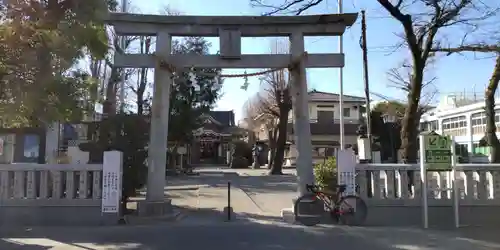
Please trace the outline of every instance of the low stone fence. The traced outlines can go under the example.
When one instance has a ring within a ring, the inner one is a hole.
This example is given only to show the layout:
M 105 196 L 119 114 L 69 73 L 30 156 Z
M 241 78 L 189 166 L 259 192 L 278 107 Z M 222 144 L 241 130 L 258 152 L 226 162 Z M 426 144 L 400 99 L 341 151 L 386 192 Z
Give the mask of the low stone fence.
M 108 163 L 102 164 L 0 164 L 0 225 L 98 225 L 118 222 L 118 211 L 109 213 L 102 213 L 103 165 Z M 119 160 L 108 164 L 121 164 Z
M 358 164 L 356 168 L 357 174 L 356 181 L 360 188 L 360 195 L 367 203 L 369 207 L 369 214 L 367 223 L 373 225 L 397 225 L 406 226 L 411 225 L 422 226 L 422 200 L 421 195 L 422 185 L 420 173 L 420 166 L 416 164 Z M 459 213 L 461 226 L 488 225 L 500 226 L 500 217 L 498 213 L 500 209 L 500 164 L 457 164 L 457 184 L 459 188 Z M 452 192 L 438 189 L 451 188 L 451 182 L 449 172 L 439 172 L 427 171 L 428 187 L 429 226 L 454 226 L 453 198 Z M 413 185 L 409 185 L 411 179 L 413 179 Z

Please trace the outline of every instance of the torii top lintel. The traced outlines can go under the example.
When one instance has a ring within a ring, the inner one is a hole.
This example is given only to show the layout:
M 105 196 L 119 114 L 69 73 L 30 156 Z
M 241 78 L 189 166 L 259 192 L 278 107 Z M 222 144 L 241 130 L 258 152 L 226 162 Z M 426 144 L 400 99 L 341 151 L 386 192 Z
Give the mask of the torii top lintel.
M 117 35 L 132 36 L 138 35 L 145 36 L 155 36 L 161 31 L 165 31 L 169 33 L 173 36 L 219 36 L 220 29 L 231 29 L 238 30 L 242 36 L 250 37 L 281 36 L 288 36 L 295 32 L 300 32 L 305 35 L 312 36 L 335 36 L 342 35 L 347 27 L 352 26 L 356 20 L 358 15 L 357 13 L 318 15 L 294 16 L 177 16 L 155 15 L 148 15 L 124 13 L 110 13 L 106 20 L 108 24 L 113 25 Z

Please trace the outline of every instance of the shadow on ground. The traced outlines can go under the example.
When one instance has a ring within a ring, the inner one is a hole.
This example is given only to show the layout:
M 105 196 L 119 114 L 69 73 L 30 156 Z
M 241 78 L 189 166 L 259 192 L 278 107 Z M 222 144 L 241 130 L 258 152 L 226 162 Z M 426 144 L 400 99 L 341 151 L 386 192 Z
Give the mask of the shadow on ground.
M 53 249 L 155 249 L 189 250 L 210 249 L 229 250 L 239 249 L 258 250 L 287 249 L 295 250 L 314 249 L 328 249 L 333 242 L 343 249 L 393 249 L 388 247 L 380 248 L 371 247 L 370 243 L 362 241 L 340 229 L 334 228 L 304 228 L 272 223 L 258 223 L 242 216 L 231 222 L 225 222 L 220 211 L 206 209 L 201 210 L 184 211 L 190 213 L 182 221 L 141 226 L 102 227 L 94 228 L 33 228 L 29 230 L 5 230 L 2 234 L 2 239 L 0 243 L 0 249 L 26 249 L 30 250 Z M 213 220 L 211 224 L 201 219 Z M 258 217 L 262 219 L 270 220 L 274 218 Z
M 185 176 L 167 177 L 167 186 L 166 190 L 168 193 L 168 189 L 174 189 L 183 186 L 193 186 L 226 187 L 229 182 L 233 186 L 243 189 L 247 192 L 257 193 L 266 192 L 273 192 L 277 193 L 282 192 L 296 192 L 297 189 L 296 184 L 296 176 L 291 174 L 279 175 L 262 175 L 254 176 L 233 174 L 235 173 L 227 174 L 229 173 L 218 175 L 208 174 L 205 172 L 201 172 L 199 176 Z
M 431 230 L 372 227 L 368 228 L 358 227 L 327 226 L 306 227 L 282 223 L 278 217 L 252 214 L 238 214 L 227 223 L 227 216 L 220 210 L 208 209 L 176 208 L 181 210 L 185 215 L 183 219 L 175 222 L 165 223 L 154 223 L 149 225 L 135 226 L 60 228 L 55 227 L 47 228 L 15 229 L 1 229 L 0 249 L 40 250 L 53 249 L 145 249 L 196 250 L 210 248 L 224 250 L 273 250 L 280 249 L 293 250 L 316 249 L 338 249 L 361 250 L 369 249 L 374 250 L 439 250 L 443 249 L 456 250 L 483 250 L 500 249 L 500 245 L 491 240 L 475 238 L 468 234 L 468 230 L 450 231 L 446 232 Z

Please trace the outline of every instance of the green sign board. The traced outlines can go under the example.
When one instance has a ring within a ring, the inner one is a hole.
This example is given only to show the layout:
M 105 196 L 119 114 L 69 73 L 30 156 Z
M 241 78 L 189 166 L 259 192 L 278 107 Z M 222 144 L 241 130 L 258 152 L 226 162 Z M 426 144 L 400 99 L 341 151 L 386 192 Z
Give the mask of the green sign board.
M 452 141 L 449 136 L 433 135 L 424 136 L 425 142 L 424 140 L 425 159 L 426 169 L 431 170 L 450 171 L 452 167 L 451 166 L 451 161 L 452 157 L 451 150 Z

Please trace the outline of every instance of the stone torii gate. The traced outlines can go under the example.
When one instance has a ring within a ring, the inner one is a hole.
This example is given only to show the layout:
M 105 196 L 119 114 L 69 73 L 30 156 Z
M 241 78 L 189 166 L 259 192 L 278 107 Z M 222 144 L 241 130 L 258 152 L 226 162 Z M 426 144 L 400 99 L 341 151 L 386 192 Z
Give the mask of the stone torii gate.
M 173 76 L 172 67 L 165 67 L 165 63 L 178 69 L 195 67 L 200 68 L 289 68 L 291 75 L 293 110 L 295 121 L 294 127 L 298 149 L 297 166 L 299 189 L 300 195 L 305 193 L 305 184 L 312 184 L 314 180 L 312 165 L 312 151 L 306 77 L 306 68 L 344 67 L 344 54 L 306 54 L 304 47 L 304 36 L 341 36 L 348 26 L 352 26 L 358 14 L 315 15 L 307 16 L 176 16 L 146 15 L 123 13 L 111 13 L 106 21 L 113 26 L 117 36 L 156 36 L 156 52 L 152 54 L 116 54 L 114 67 L 127 68 L 155 68 L 148 166 L 147 197 L 144 206 L 147 214 L 157 214 L 163 211 L 164 201 L 165 171 L 169 113 L 169 97 Z M 220 55 L 171 54 L 172 36 L 220 37 Z M 241 54 L 241 37 L 275 37 L 286 36 L 290 38 L 290 54 Z

